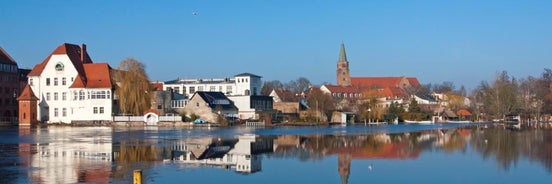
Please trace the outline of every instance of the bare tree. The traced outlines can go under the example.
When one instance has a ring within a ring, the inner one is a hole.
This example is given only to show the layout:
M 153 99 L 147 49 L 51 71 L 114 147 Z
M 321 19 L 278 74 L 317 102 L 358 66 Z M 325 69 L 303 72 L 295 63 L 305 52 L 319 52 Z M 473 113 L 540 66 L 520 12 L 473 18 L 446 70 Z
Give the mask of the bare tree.
M 114 78 L 118 85 L 117 85 L 115 90 L 118 97 L 118 101 L 121 112 L 127 114 L 140 115 L 148 109 L 149 109 L 151 105 L 152 95 L 151 89 L 150 82 L 147 75 L 145 71 L 145 67 L 142 63 L 137 60 L 133 58 L 128 58 L 122 61 L 121 61 L 118 67 L 119 71 L 114 73 Z
M 271 90 L 283 88 L 285 86 L 278 80 L 274 80 L 272 81 L 268 81 L 264 82 L 264 83 L 261 89 L 261 95 L 265 95 L 267 96 L 273 91 Z

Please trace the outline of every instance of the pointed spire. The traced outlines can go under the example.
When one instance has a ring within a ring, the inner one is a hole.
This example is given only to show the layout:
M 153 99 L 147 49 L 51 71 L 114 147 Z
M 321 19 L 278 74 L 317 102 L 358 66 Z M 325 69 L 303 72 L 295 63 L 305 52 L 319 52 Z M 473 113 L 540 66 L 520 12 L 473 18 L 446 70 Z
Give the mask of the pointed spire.
M 342 42 L 341 44 L 339 58 L 338 62 L 348 62 L 347 59 L 345 49 L 344 43 Z

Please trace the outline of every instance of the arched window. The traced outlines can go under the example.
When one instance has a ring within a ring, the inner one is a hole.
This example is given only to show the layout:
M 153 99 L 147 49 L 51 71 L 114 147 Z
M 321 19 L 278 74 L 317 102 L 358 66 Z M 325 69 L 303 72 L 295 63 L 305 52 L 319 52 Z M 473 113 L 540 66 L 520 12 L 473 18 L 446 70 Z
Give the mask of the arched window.
M 58 62 L 55 66 L 55 70 L 58 71 L 63 71 L 64 67 L 64 65 L 60 62 Z
M 245 95 L 250 95 L 250 90 L 248 89 L 245 90 Z

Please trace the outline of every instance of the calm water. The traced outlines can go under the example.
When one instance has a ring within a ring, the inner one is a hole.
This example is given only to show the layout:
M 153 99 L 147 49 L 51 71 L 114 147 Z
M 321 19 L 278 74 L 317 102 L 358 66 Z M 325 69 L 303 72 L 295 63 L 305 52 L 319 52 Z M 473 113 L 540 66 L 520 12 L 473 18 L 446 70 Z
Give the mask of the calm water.
M 495 128 L 468 128 L 453 124 L 435 125 L 344 126 L 326 127 L 226 128 L 153 128 L 66 127 L 21 128 L 15 127 L 0 127 L 0 183 L 132 183 L 133 170 L 142 169 L 144 183 L 367 183 L 549 183 L 552 179 L 552 130 L 532 130 L 514 131 Z

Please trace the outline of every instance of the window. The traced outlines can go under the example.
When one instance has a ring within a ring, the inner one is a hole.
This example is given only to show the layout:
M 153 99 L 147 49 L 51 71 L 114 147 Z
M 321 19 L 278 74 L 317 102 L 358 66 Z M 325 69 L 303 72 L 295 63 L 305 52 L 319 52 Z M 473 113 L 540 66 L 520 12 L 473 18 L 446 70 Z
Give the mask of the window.
M 100 114 L 104 114 L 104 107 L 101 107 L 99 108 Z
M 226 93 L 227 94 L 231 94 L 232 92 L 232 86 L 227 86 Z
M 58 84 L 58 78 L 54 78 L 54 86 L 57 86 Z
M 33 79 L 31 79 L 33 78 L 29 79 L 29 85 L 32 86 L 33 86 Z
M 64 76 L 62 79 L 62 85 L 64 85 L 65 87 L 66 83 L 66 78 Z
M 58 108 L 54 108 L 54 117 L 58 117 Z
M 68 109 L 64 108 L 62 110 L 62 116 L 65 117 L 67 116 L 67 110 Z
M 203 89 L 204 91 L 203 86 L 198 86 L 198 91 L 203 91 Z
M 210 91 L 216 91 L 216 86 L 210 86 L 209 92 Z
M 84 100 L 85 98 L 84 90 L 83 92 L 82 89 L 79 93 L 79 100 Z
M 223 87 L 222 86 L 218 86 L 219 88 L 218 87 L 219 90 L 217 91 L 222 92 Z
M 174 92 L 176 93 L 180 93 L 180 88 L 178 87 L 174 87 Z
M 63 65 L 61 62 L 58 62 L 55 66 L 55 70 L 58 71 L 63 71 L 64 66 Z
M 54 101 L 57 101 L 58 99 L 58 93 L 56 92 L 52 93 L 54 94 Z
M 67 93 L 65 92 L 63 92 L 62 95 L 62 100 L 65 101 L 66 101 L 67 97 Z
M 191 87 L 190 88 L 190 94 L 191 94 L 195 93 L 195 87 L 193 86 Z
M 50 93 L 48 91 L 46 94 L 46 100 L 49 101 L 50 99 Z
M 184 94 L 185 96 L 186 92 L 186 86 L 183 86 L 183 90 L 182 94 Z
M 98 114 L 98 107 L 93 107 L 93 114 Z
M 73 91 L 73 99 L 75 102 L 78 98 L 78 94 L 77 91 Z
M 46 78 L 46 86 L 50 86 L 50 78 Z
M 110 94 L 111 92 L 110 91 L 106 91 L 106 99 L 110 99 Z
M 199 107 L 199 102 L 196 102 L 196 107 Z

